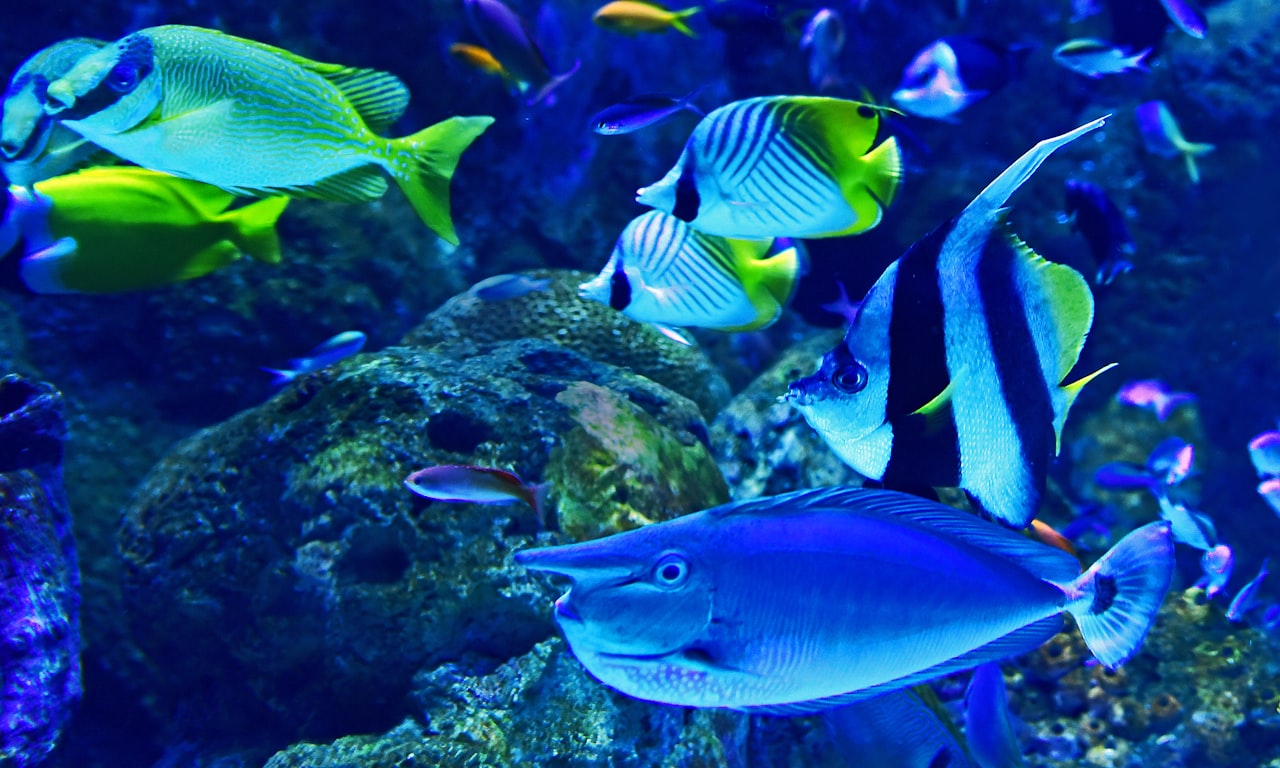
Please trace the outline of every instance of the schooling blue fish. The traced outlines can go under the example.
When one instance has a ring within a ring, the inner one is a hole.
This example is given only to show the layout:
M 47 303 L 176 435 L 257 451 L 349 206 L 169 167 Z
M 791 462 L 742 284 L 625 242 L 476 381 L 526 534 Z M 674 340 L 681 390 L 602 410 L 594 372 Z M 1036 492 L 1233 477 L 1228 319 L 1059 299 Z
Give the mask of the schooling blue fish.
M 697 92 L 681 98 L 660 94 L 649 94 L 632 97 L 622 102 L 607 107 L 594 115 L 590 120 L 594 132 L 603 135 L 618 135 L 631 133 L 666 120 L 686 110 L 703 118 L 704 114 L 691 100 Z
M 1161 518 L 1170 524 L 1174 540 L 1202 551 L 1208 551 L 1218 544 L 1216 528 L 1212 520 L 1207 514 L 1189 509 L 1183 503 L 1171 500 L 1164 489 L 1154 491 L 1159 506 Z
M 951 36 L 941 38 L 922 49 L 905 68 L 899 87 L 892 95 L 893 102 L 906 112 L 920 117 L 949 120 L 958 112 L 991 95 L 1021 74 L 1023 63 L 1031 48 L 1027 46 L 1007 46 L 985 39 L 967 36 Z
M 996 235 L 1005 218 L 1005 201 L 1053 151 L 1103 124 L 1101 119 L 1038 144 L 1002 173 L 957 216 L 920 240 L 885 271 L 866 296 L 842 343 L 824 357 L 816 374 L 792 383 L 786 397 L 845 462 L 864 476 L 901 489 L 926 485 L 962 487 L 976 506 L 1007 525 L 1022 529 L 1034 518 L 1069 408 L 1082 387 L 1101 370 L 1064 387 L 1064 379 L 1075 365 L 1092 321 L 1093 301 L 1086 280 L 1073 269 L 1044 260 L 1015 238 Z
M 1102 40 L 1087 38 L 1068 40 L 1053 50 L 1053 59 L 1064 67 L 1080 74 L 1096 79 L 1111 74 L 1118 74 L 1132 70 L 1146 71 L 1145 59 L 1151 52 L 1150 48 L 1134 53 Z
M 1258 606 L 1257 595 L 1262 583 L 1269 573 L 1268 569 L 1269 561 L 1269 556 L 1263 562 L 1257 575 L 1238 592 L 1230 604 L 1225 617 L 1232 622 L 1238 622 L 1243 620 L 1249 611 Z
M 578 61 L 566 72 L 558 74 L 553 73 L 546 57 L 524 19 L 500 0 L 464 0 L 464 6 L 470 26 L 492 56 L 515 84 L 519 93 L 526 95 L 526 103 L 531 106 L 548 100 L 552 93 L 573 75 L 580 66 Z
M 1201 559 L 1202 577 L 1196 582 L 1195 586 L 1205 589 L 1207 598 L 1211 600 L 1225 591 L 1226 586 L 1231 576 L 1234 562 L 1233 551 L 1228 545 L 1220 544 L 1204 552 Z
M 1095 472 L 1094 482 L 1106 490 L 1150 490 L 1157 493 L 1159 489 L 1180 484 L 1192 473 L 1194 462 L 1194 446 L 1178 437 L 1172 436 L 1163 441 L 1152 451 L 1144 465 L 1123 461 L 1106 463 Z
M 893 136 L 876 145 L 881 110 L 865 103 L 819 96 L 773 96 L 736 101 L 712 111 L 696 125 L 676 164 L 661 180 L 637 192 L 636 202 L 662 210 L 707 234 L 739 239 L 814 238 L 859 234 L 877 225 L 896 192 L 901 172 L 901 155 Z
M 315 372 L 356 354 L 361 350 L 366 342 L 366 335 L 359 331 L 346 331 L 329 338 L 311 350 L 306 356 L 289 360 L 288 368 L 278 369 L 263 367 L 263 371 L 273 374 L 273 385 L 283 385 L 302 375 Z
M 1173 567 L 1172 542 L 1167 523 L 1154 522 L 1135 530 L 1083 573 L 1073 556 L 939 503 L 892 491 L 833 487 L 736 502 L 593 541 L 516 552 L 515 561 L 528 568 L 569 577 L 573 587 L 556 601 L 554 614 L 573 653 L 596 679 L 632 697 L 680 706 L 719 707 L 778 714 L 800 714 L 848 704 L 1037 648 L 1062 628 L 1061 613 L 1070 611 L 1093 654 L 1107 667 L 1116 667 L 1136 653 L 1168 589 Z
M 495 302 L 504 301 L 523 296 L 528 294 L 547 290 L 552 282 L 550 278 L 534 278 L 528 275 L 520 274 L 501 274 L 487 278 L 476 283 L 468 289 L 467 294 L 484 301 Z
M 965 693 L 965 734 L 970 754 L 980 768 L 1012 768 L 1026 766 L 1014 729 L 1008 705 L 1005 682 L 999 663 L 987 662 L 975 668 Z
M 1132 256 L 1136 248 L 1121 212 L 1100 187 L 1087 181 L 1070 179 L 1066 181 L 1065 198 L 1065 213 L 1075 230 L 1080 232 L 1088 244 L 1097 267 L 1095 283 L 1101 285 L 1109 284 L 1119 275 L 1128 272 L 1134 267 L 1127 257 Z
M 1257 491 L 1259 494 L 1278 515 L 1280 515 L 1280 477 L 1269 477 L 1257 485 Z

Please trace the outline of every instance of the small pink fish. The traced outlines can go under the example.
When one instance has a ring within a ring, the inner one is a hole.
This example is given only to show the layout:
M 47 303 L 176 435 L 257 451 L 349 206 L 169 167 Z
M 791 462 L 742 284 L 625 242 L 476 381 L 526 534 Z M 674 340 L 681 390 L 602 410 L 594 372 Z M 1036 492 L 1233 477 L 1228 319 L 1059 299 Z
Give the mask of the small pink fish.
M 544 511 L 545 499 L 551 483 L 531 484 L 525 483 L 514 473 L 500 469 L 470 465 L 438 465 L 413 472 L 404 481 L 406 487 L 422 497 L 438 501 L 486 504 L 505 504 L 521 500 L 532 507 L 540 524 L 545 524 Z
M 1116 395 L 1117 402 L 1127 405 L 1148 408 L 1155 413 L 1159 421 L 1164 422 L 1177 406 L 1196 401 L 1196 396 L 1189 393 L 1174 392 L 1163 381 L 1152 379 L 1126 382 Z

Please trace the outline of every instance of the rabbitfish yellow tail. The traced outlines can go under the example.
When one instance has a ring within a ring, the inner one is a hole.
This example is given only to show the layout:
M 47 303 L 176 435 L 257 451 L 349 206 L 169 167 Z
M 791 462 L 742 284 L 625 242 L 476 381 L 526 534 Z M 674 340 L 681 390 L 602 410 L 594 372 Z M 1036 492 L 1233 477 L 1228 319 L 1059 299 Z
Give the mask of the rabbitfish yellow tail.
M 494 118 L 489 116 L 454 117 L 431 126 L 413 135 L 388 141 L 393 158 L 387 167 L 425 224 L 445 240 L 455 245 L 459 243 L 450 213 L 449 184 L 462 152 L 493 123 Z

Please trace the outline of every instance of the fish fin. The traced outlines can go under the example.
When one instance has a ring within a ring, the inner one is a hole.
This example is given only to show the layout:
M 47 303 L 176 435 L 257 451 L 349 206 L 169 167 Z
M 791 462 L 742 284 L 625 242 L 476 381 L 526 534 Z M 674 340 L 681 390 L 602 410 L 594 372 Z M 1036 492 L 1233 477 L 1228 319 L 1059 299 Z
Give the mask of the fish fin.
M 409 90 L 399 78 L 387 72 L 370 69 L 344 67 L 329 74 L 320 73 L 343 94 L 369 128 L 376 133 L 382 133 L 403 116 L 410 99 Z
M 231 263 L 239 258 L 242 250 L 233 242 L 229 240 L 222 240 L 203 249 L 196 254 L 175 274 L 168 280 L 172 282 L 179 282 L 203 276 Z
M 387 190 L 387 181 L 374 165 L 365 165 L 349 169 L 307 185 L 261 188 L 231 188 L 238 194 L 256 197 L 273 197 L 283 195 L 348 203 L 362 203 L 379 199 Z
M 696 14 L 702 10 L 701 6 L 696 6 L 673 13 L 671 24 L 673 28 L 682 33 L 692 38 L 698 38 L 698 34 L 685 23 L 686 19 Z
M 552 487 L 552 483 L 548 481 L 528 486 L 529 495 L 528 502 L 534 512 L 540 528 L 546 530 L 546 516 L 548 493 Z
M 1094 301 L 1087 282 L 1079 272 L 1068 266 L 1050 261 L 1038 254 L 1015 234 L 1006 230 L 1006 237 L 1020 267 L 1028 272 L 1048 310 L 1040 314 L 1048 319 L 1055 333 L 1058 356 L 1054 378 L 1056 384 L 1065 378 L 1080 356 L 1094 317 Z
M 534 106 L 542 102 L 551 98 L 554 91 L 577 72 L 581 65 L 581 60 L 575 60 L 573 66 L 565 72 L 554 76 L 536 92 L 532 98 L 526 101 L 526 106 Z M 548 100 L 548 104 L 552 103 Z
M 459 242 L 450 213 L 449 184 L 463 151 L 494 122 L 494 118 L 487 116 L 465 117 L 458 116 L 447 119 L 410 136 L 389 141 L 393 152 L 388 168 L 415 210 L 426 225 L 444 240 L 455 246 Z
M 260 367 L 260 370 L 272 375 L 272 380 L 269 386 L 276 387 L 282 386 L 291 382 L 299 376 L 299 372 L 294 370 L 281 369 L 277 369 L 266 367 Z
M 1040 141 L 1010 165 L 973 199 L 956 220 L 953 228 L 963 236 L 975 236 L 983 239 L 1011 195 L 1024 184 L 1045 160 L 1058 149 L 1103 125 L 1109 114 L 1061 135 Z
M 1040 646 L 1062 630 L 1062 618 L 1057 614 L 1035 622 L 969 652 L 913 674 L 861 690 L 813 700 L 788 704 L 742 708 L 746 713 L 784 716 L 795 716 L 811 714 L 861 701 L 894 691 L 912 687 L 949 674 L 975 667 L 987 662 L 998 661 L 1028 652 Z
M 831 172 L 856 217 L 854 222 L 848 229 L 823 235 L 830 236 L 858 233 L 874 227 L 880 220 L 884 207 L 892 203 L 902 171 L 901 154 L 895 137 L 890 137 L 876 147 L 875 140 L 880 129 L 882 108 L 872 104 L 828 97 L 791 97 L 786 100 L 803 108 L 801 126 L 817 134 L 835 150 L 831 163 Z
M 1117 366 L 1117 363 L 1109 363 L 1071 383 L 1060 388 L 1064 396 L 1064 403 L 1061 414 L 1055 414 L 1054 420 L 1055 440 L 1055 456 L 1061 451 L 1061 436 L 1068 413 L 1075 402 L 1084 386 L 1100 375 Z
M 28 291 L 39 294 L 58 294 L 79 293 L 77 289 L 67 286 L 61 278 L 62 268 L 66 261 L 75 258 L 78 248 L 77 240 L 70 237 L 62 237 L 44 248 L 28 254 L 17 260 L 17 270 L 20 281 Z
M 1170 523 L 1158 521 L 1136 528 L 1071 583 L 1060 585 L 1067 597 L 1066 609 L 1075 619 L 1085 642 L 1096 658 L 1110 669 L 1116 668 L 1135 654 L 1150 628 L 1169 588 L 1174 566 L 1174 550 Z
M 951 377 L 945 387 L 930 400 L 908 415 L 922 417 L 925 423 L 924 434 L 935 434 L 940 427 L 953 420 L 952 399 L 958 387 L 958 383 L 963 377 L 963 371 L 956 376 Z
M 266 198 L 248 205 L 237 208 L 225 214 L 223 219 L 234 226 L 234 232 L 230 239 L 241 251 L 259 261 L 269 264 L 278 264 L 281 260 L 280 240 L 275 227 L 279 218 L 289 203 L 289 198 L 281 196 Z
M 733 254 L 736 268 L 745 288 L 756 304 L 755 298 L 762 289 L 773 301 L 763 303 L 776 304 L 778 310 L 790 300 L 801 273 L 801 260 L 798 248 L 792 246 L 774 253 L 770 252 L 774 241 L 760 241 L 727 239 L 726 243 Z

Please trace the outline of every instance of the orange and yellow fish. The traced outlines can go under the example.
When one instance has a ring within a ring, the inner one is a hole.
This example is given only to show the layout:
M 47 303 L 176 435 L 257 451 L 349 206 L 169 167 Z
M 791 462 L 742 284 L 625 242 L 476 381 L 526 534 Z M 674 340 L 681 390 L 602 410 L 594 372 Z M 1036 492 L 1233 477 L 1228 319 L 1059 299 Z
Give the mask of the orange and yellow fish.
M 702 10 L 700 6 L 693 7 L 677 11 L 670 10 L 659 4 L 640 0 L 613 0 L 596 11 L 592 20 L 600 27 L 614 31 L 630 34 L 642 32 L 659 32 L 674 29 L 690 37 L 697 37 L 696 33 L 686 25 L 684 20 Z

